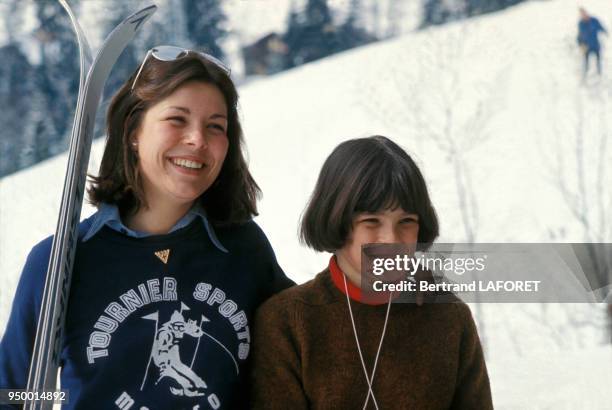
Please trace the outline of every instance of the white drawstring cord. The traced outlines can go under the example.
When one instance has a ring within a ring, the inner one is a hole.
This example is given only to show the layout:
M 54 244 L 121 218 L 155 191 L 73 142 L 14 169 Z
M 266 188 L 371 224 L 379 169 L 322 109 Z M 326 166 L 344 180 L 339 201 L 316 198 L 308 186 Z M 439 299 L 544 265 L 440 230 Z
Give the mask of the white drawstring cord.
M 367 370 L 359 341 L 354 318 L 350 301 L 347 282 L 345 274 L 343 272 L 343 277 L 348 307 L 354 334 L 364 374 L 368 385 L 368 393 L 363 408 L 365 410 L 371 394 L 376 410 L 380 410 L 379 409 L 372 387 L 378 361 L 386 331 L 389 315 L 392 297 L 392 293 L 390 293 L 383 329 L 376 355 L 371 377 L 368 376 Z

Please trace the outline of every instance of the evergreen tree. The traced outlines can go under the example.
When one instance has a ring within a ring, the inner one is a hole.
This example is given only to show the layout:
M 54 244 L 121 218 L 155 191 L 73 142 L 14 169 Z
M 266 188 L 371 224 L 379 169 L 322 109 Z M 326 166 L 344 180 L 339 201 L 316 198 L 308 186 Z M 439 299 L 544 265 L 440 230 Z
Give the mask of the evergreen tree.
M 8 0 L 3 6 L 2 20 L 7 38 L 6 44 L 0 48 L 0 59 L 3 63 L 0 67 L 0 107 L 0 122 L 2 126 L 0 132 L 0 177 L 16 171 L 19 167 L 20 150 L 23 145 L 20 140 L 23 134 L 24 127 L 23 116 L 29 109 L 27 102 L 28 91 L 27 87 L 31 72 L 31 67 L 26 57 L 20 49 L 16 39 L 16 33 L 22 22 L 19 4 L 16 0 Z
M 78 49 L 68 16 L 58 2 L 34 2 L 34 13 L 37 21 L 34 37 L 39 45 L 40 64 L 36 66 L 31 65 L 26 56 L 21 50 L 17 39 L 22 23 L 23 4 L 14 0 L 9 0 L 5 7 L 6 13 L 3 17 L 9 42 L 0 50 L 0 58 L 4 62 L 0 71 L 0 102 L 3 108 L 0 118 L 3 125 L 0 149 L 0 176 L 33 164 L 65 149 L 75 107 L 79 81 L 78 72 Z
M 191 42 L 190 46 L 210 54 L 222 60 L 224 55 L 221 45 L 222 40 L 227 36 L 227 31 L 225 25 L 227 19 L 221 6 L 220 0 L 183 0 L 183 4 L 186 32 L 186 38 Z
M 67 148 L 67 143 L 75 109 L 79 83 L 79 58 L 77 41 L 72 29 L 69 19 L 61 5 L 57 2 L 35 2 L 38 25 L 35 34 L 39 42 L 39 47 L 41 63 L 36 70 L 35 80 L 37 90 L 41 92 L 45 99 L 42 107 L 45 111 L 43 118 L 50 122 L 50 126 L 43 129 L 53 129 L 53 134 L 44 136 L 49 142 L 49 156 L 58 153 Z
M 285 68 L 289 68 L 294 67 L 303 63 L 300 59 L 298 52 L 299 43 L 301 39 L 301 29 L 302 23 L 300 20 L 300 16 L 294 7 L 292 7 L 289 14 L 287 30 L 283 37 L 283 41 L 288 47 L 288 52 L 286 56 Z
M 438 25 L 461 18 L 466 16 L 466 3 L 470 0 L 455 0 L 451 1 L 447 0 L 424 0 L 423 7 L 423 16 L 421 26 L 423 27 L 431 25 Z
M 332 16 L 332 12 L 328 6 L 327 0 L 308 0 L 305 9 L 299 12 L 293 7 L 289 15 L 287 31 L 282 38 L 288 47 L 285 66 L 290 68 L 322 58 L 338 52 L 358 46 L 375 40 L 374 36 L 369 34 L 363 29 L 359 27 L 359 23 L 361 11 L 361 2 L 357 0 L 352 0 L 350 12 L 344 23 L 339 26 L 335 25 Z
M 423 0 L 423 14 L 421 23 L 421 27 L 442 24 L 465 17 L 469 17 L 500 10 L 519 3 L 526 0 Z
M 290 15 L 288 28 L 283 40 L 288 46 L 289 51 L 287 55 L 287 68 L 292 67 L 322 58 L 331 54 L 339 49 L 338 40 L 332 18 L 331 12 L 327 4 L 327 0 L 308 0 L 305 8 L 303 12 L 299 13 L 293 10 Z
M 524 1 L 525 0 L 466 0 L 466 8 L 468 16 L 472 16 L 496 11 L 501 10 Z
M 360 27 L 360 21 L 362 13 L 362 7 L 361 0 L 351 0 L 351 3 L 348 17 L 338 30 L 337 52 L 338 52 L 369 43 L 375 40 L 375 36 L 371 35 L 364 29 Z
M 31 146 L 26 136 L 26 127 L 31 108 L 32 84 L 29 80 L 32 76 L 33 68 L 16 43 L 10 43 L 0 48 L 0 59 L 3 63 L 0 67 L 0 107 L 0 121 L 2 125 L 0 141 L 0 177 L 16 171 L 24 166 L 30 165 L 35 160 L 21 154 L 25 147 Z

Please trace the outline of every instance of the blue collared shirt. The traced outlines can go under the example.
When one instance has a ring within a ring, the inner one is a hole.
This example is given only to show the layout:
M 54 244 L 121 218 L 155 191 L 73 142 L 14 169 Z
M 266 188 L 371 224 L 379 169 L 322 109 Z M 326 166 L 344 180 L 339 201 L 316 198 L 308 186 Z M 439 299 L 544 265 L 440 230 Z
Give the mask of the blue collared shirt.
M 122 223 L 117 205 L 102 203 L 94 217 L 91 226 L 85 234 L 82 240 L 87 241 L 105 226 L 105 225 L 116 231 L 135 238 L 142 238 L 154 235 L 153 234 L 133 230 L 129 228 Z M 228 253 L 227 249 L 220 242 L 206 216 L 205 210 L 198 204 L 197 204 L 173 226 L 168 233 L 178 230 L 187 226 L 197 218 L 201 218 L 210 239 L 215 246 L 223 252 Z

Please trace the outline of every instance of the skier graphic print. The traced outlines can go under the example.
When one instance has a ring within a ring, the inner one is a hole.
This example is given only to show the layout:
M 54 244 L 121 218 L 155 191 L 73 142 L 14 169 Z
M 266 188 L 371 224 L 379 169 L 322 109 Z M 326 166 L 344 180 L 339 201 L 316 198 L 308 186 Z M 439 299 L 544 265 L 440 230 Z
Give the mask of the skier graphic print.
M 157 330 L 151 354 L 151 358 L 153 362 L 157 367 L 159 371 L 159 377 L 156 384 L 164 377 L 170 378 L 179 384 L 181 388 L 169 387 L 172 394 L 180 396 L 203 396 L 206 388 L 206 383 L 190 368 L 194 365 L 192 360 L 189 366 L 181 361 L 180 349 L 180 345 L 185 335 L 198 338 L 198 342 L 193 357 L 194 361 L 197 353 L 197 347 L 199 346 L 199 338 L 203 335 L 200 322 L 198 326 L 194 320 L 190 320 L 186 323 L 182 311 L 184 309 L 189 309 L 185 304 L 181 303 L 181 312 L 174 311 L 169 321 L 165 323 Z M 209 321 L 202 314 L 202 322 Z M 153 317 L 157 320 L 157 311 Z M 151 315 L 144 317 L 149 319 Z
M 88 361 L 96 373 L 109 375 L 116 392 L 113 397 L 115 408 L 128 409 L 135 405 L 148 408 L 163 408 L 159 403 L 180 403 L 186 408 L 223 408 L 222 399 L 238 382 L 241 376 L 240 367 L 248 356 L 250 336 L 246 314 L 235 301 L 227 297 L 225 291 L 206 282 L 199 282 L 194 285 L 189 304 L 181 301 L 177 278 L 164 277 L 159 279 L 152 279 L 128 289 L 103 309 L 88 337 L 88 344 L 84 351 Z M 142 342 L 138 351 L 123 351 L 119 341 L 131 332 L 135 332 Z M 126 371 L 118 371 L 121 363 L 131 362 L 129 381 Z M 226 376 L 220 380 L 218 374 L 234 376 L 230 379 Z M 151 307 L 156 309 L 151 313 L 147 313 Z

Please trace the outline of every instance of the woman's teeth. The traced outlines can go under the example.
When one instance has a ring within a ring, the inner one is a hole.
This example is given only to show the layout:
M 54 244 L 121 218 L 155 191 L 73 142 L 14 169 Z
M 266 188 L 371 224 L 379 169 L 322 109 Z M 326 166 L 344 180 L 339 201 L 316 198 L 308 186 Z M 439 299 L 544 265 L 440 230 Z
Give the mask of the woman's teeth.
M 172 163 L 179 166 L 186 168 L 193 169 L 199 169 L 203 167 L 203 164 L 201 163 L 196 162 L 184 159 L 172 159 Z

